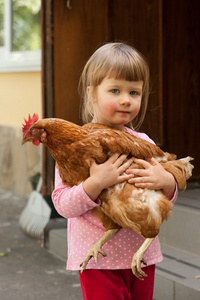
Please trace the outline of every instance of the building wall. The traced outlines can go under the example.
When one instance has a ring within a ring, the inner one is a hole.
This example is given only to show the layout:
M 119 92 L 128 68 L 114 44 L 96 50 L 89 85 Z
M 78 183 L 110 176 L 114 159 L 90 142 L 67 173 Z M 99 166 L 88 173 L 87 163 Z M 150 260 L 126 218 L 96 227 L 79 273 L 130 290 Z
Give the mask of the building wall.
M 41 82 L 41 72 L 23 72 L 19 73 L 0 73 L 0 152 L 0 189 L 8 190 L 15 194 L 19 195 L 28 196 L 32 189 L 30 181 L 30 177 L 35 175 L 37 173 L 42 171 L 42 146 L 36 147 L 29 143 L 22 146 L 21 141 L 22 137 L 21 126 L 23 119 L 28 117 L 28 114 L 38 113 L 40 118 L 42 115 L 42 105 Z
M 29 113 L 38 113 L 40 117 L 42 116 L 41 85 L 41 72 L 23 72 L 19 73 L 0 73 L 0 125 L 15 126 L 20 126 L 23 121 L 24 117 L 27 117 Z

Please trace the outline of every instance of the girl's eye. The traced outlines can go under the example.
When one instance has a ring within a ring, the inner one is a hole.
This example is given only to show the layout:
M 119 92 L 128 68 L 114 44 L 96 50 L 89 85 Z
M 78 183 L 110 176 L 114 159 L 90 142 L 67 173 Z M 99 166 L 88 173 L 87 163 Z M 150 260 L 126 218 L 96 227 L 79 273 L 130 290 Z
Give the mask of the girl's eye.
M 136 91 L 132 91 L 131 90 L 130 95 L 137 95 L 137 92 Z
M 117 89 L 112 89 L 111 92 L 115 94 L 119 93 L 119 90 Z

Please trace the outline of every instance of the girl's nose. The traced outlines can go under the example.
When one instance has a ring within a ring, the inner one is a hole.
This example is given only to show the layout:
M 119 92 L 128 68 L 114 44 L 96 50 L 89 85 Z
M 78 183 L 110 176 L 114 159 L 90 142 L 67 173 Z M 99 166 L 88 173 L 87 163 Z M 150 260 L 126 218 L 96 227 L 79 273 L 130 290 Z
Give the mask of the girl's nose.
M 131 104 L 131 102 L 128 95 L 124 95 L 124 97 L 123 95 L 120 101 L 120 104 L 123 105 L 125 105 L 130 106 Z

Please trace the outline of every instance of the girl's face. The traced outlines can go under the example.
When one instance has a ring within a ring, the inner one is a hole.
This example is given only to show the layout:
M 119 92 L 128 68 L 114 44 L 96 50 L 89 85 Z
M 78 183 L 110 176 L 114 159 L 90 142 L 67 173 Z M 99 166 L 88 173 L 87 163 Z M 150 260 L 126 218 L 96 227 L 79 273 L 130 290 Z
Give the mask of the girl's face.
M 91 87 L 88 87 L 88 93 L 90 98 L 92 98 L 94 114 L 93 122 L 102 124 L 119 129 L 123 130 L 123 126 L 131 121 L 138 115 L 141 105 L 142 95 L 143 81 L 130 81 L 122 80 L 111 78 L 106 77 L 93 93 Z

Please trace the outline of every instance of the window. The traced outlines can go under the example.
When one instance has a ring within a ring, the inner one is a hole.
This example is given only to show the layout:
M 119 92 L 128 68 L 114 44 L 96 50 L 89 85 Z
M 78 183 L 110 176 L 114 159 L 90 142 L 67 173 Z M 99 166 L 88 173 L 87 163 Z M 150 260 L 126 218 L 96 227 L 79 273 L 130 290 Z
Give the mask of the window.
M 36 71 L 41 69 L 41 35 L 40 16 L 40 12 L 41 0 L 0 0 L 0 72 L 29 71 Z

